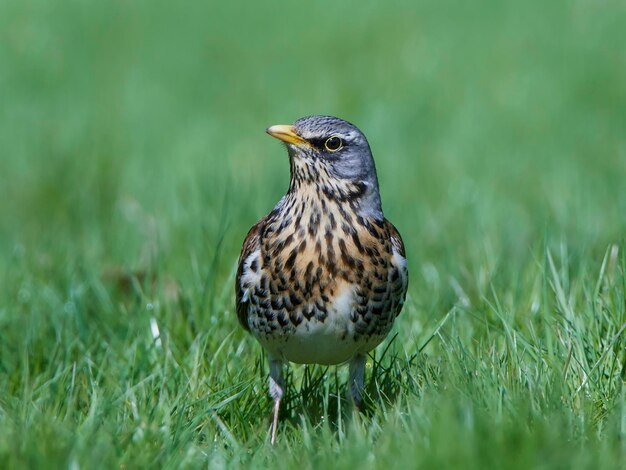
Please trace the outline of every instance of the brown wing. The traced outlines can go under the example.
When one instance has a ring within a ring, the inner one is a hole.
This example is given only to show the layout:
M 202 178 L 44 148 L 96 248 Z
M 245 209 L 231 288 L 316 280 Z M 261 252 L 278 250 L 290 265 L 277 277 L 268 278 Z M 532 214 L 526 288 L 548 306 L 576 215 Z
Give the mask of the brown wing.
M 266 220 L 266 216 L 255 224 L 249 231 L 244 241 L 241 253 L 239 258 L 235 289 L 236 295 L 236 310 L 239 322 L 244 329 L 249 331 L 249 327 L 247 318 L 250 300 L 245 283 L 245 278 L 250 270 L 260 270 L 260 254 L 255 267 L 250 257 L 254 257 L 255 253 L 260 253 L 260 234 Z
M 402 309 L 406 296 L 408 285 L 408 269 L 406 259 L 404 244 L 402 239 L 398 231 L 392 223 L 385 219 L 385 224 L 391 239 L 393 250 L 392 264 L 397 270 L 397 276 L 392 276 L 391 280 L 393 284 L 392 288 L 392 292 L 395 298 L 394 304 L 397 305 L 395 315 L 399 315 Z

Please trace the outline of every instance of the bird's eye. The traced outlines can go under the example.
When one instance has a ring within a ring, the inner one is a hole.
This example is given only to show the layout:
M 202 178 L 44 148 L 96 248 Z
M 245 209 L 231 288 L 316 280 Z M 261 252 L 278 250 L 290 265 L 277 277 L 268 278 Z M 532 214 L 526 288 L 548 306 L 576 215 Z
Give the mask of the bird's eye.
M 342 140 L 338 137 L 336 136 L 332 136 L 326 140 L 324 146 L 325 144 L 325 147 L 328 151 L 333 152 L 338 151 L 341 147 L 342 149 L 343 144 Z

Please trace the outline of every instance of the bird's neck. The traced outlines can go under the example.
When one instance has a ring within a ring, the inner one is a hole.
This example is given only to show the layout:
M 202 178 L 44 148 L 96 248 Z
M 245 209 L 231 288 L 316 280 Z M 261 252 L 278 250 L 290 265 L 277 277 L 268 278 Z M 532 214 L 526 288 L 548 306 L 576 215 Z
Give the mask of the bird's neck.
M 289 190 L 279 205 L 286 211 L 297 211 L 301 213 L 326 215 L 332 212 L 349 214 L 366 219 L 383 220 L 383 216 L 377 182 L 356 181 L 334 177 L 324 165 L 310 165 L 292 162 L 291 169 L 291 178 Z

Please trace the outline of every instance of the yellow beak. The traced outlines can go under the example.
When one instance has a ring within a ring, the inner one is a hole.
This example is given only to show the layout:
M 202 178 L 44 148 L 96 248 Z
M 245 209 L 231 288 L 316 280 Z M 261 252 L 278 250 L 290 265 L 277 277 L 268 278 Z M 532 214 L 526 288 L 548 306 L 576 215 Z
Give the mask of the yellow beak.
M 298 135 L 295 131 L 294 126 L 290 125 L 275 125 L 266 129 L 266 131 L 269 135 L 289 144 L 298 145 L 310 145 L 307 141 Z

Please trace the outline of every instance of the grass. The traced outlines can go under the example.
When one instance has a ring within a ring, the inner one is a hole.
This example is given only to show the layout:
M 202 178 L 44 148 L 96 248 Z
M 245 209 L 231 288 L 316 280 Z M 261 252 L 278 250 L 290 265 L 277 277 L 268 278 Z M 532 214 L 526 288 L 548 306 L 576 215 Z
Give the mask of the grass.
M 8 0 L 0 4 L 0 399 L 0 466 L 8 468 L 307 467 L 619 468 L 626 459 L 626 113 L 626 57 L 622 46 L 626 11 L 618 1 L 490 2 L 337 2 L 250 4 L 189 2 L 175 9 L 162 2 Z M 268 446 L 270 401 L 266 391 L 267 366 L 259 346 L 238 327 L 233 304 L 234 265 L 246 230 L 278 200 L 288 185 L 288 166 L 282 148 L 262 133 L 266 126 L 317 113 L 334 114 L 356 122 L 368 135 L 377 163 L 385 212 L 404 235 L 411 276 L 407 303 L 390 340 L 374 353 L 367 370 L 368 412 L 354 417 L 345 403 L 346 369 L 292 367 L 277 447 Z

